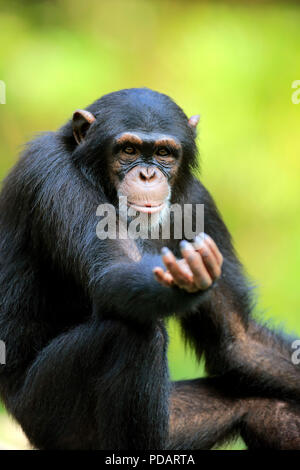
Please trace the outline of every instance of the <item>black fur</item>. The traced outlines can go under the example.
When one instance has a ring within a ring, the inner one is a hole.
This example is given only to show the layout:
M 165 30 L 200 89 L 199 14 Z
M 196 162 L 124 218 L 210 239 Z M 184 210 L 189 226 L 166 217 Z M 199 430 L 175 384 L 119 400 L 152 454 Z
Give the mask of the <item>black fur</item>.
M 42 449 L 119 449 L 208 448 L 235 433 L 241 432 L 249 446 L 283 447 L 288 440 L 286 432 L 274 434 L 272 442 L 255 427 L 255 420 L 247 421 L 254 404 L 245 398 L 251 395 L 257 400 L 255 410 L 263 409 L 266 398 L 291 402 L 295 408 L 287 413 L 287 419 L 299 424 L 300 374 L 290 361 L 289 341 L 257 325 L 251 318 L 252 291 L 233 249 L 230 236 L 207 190 L 191 176 L 197 161 L 195 136 L 182 110 L 167 96 L 145 89 L 129 89 L 106 95 L 87 108 L 96 118 L 82 144 L 76 145 L 70 121 L 56 132 L 43 134 L 29 144 L 20 160 L 5 180 L 0 199 L 0 339 L 6 343 L 7 353 L 6 365 L 0 365 L 0 392 L 7 409 L 20 423 L 33 445 Z M 205 203 L 205 230 L 216 242 L 224 257 L 223 273 L 219 281 L 205 293 L 189 294 L 179 289 L 162 287 L 153 277 L 152 268 L 162 264 L 159 252 L 165 243 L 180 257 L 178 240 L 148 242 L 139 246 L 142 257 L 140 262 L 132 261 L 118 241 L 109 240 L 101 241 L 96 237 L 96 207 L 103 202 L 117 203 L 116 191 L 108 181 L 108 163 L 111 138 L 119 132 L 137 129 L 147 132 L 158 131 L 175 135 L 183 146 L 183 161 L 172 190 L 172 203 Z M 170 384 L 166 359 L 167 337 L 163 319 L 174 313 L 179 317 L 187 339 L 194 347 L 199 358 L 204 353 L 209 374 L 220 377 L 219 381 Z M 213 398 L 209 421 L 200 418 Z M 226 401 L 230 413 L 226 414 L 222 407 Z M 294 447 L 300 445 L 295 433 Z M 274 424 L 270 413 L 270 430 Z

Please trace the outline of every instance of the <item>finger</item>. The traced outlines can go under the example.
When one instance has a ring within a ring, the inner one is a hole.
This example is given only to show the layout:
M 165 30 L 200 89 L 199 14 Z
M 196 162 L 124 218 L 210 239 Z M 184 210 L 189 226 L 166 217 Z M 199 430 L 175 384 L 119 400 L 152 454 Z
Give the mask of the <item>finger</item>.
M 186 273 L 191 277 L 193 276 L 193 274 L 189 266 L 184 258 L 177 260 L 177 262 L 183 272 Z
M 191 276 L 189 276 L 187 272 L 183 269 L 181 267 L 178 263 L 176 258 L 173 254 L 168 248 L 164 247 L 162 250 L 162 258 L 165 265 L 169 272 L 172 276 L 175 284 L 182 288 L 189 288 L 192 282 Z
M 209 273 L 213 280 L 217 279 L 221 274 L 221 268 L 207 241 L 208 240 L 202 238 L 201 240 L 201 244 L 198 243 L 198 239 L 195 243 L 197 250 L 200 254 L 205 265 Z
M 194 249 L 192 245 L 186 241 L 181 241 L 180 246 L 182 255 L 186 261 L 193 274 L 194 283 L 198 289 L 204 290 L 208 288 L 212 284 L 212 280 L 203 262 L 201 255 L 196 251 Z
M 162 285 L 166 287 L 168 287 L 168 286 L 165 280 L 164 275 L 164 271 L 160 268 L 158 267 L 153 269 L 153 273 L 156 280 Z
M 206 241 L 209 245 L 213 253 L 216 258 L 219 265 L 222 266 L 223 262 L 223 257 L 216 243 L 215 242 L 209 235 L 202 232 L 195 238 L 195 240 L 199 237 L 202 241 L 202 239 Z
M 155 277 L 158 282 L 166 287 L 171 287 L 174 283 L 173 277 L 168 273 L 163 270 L 162 268 L 158 267 L 156 268 L 154 268 L 153 271 Z

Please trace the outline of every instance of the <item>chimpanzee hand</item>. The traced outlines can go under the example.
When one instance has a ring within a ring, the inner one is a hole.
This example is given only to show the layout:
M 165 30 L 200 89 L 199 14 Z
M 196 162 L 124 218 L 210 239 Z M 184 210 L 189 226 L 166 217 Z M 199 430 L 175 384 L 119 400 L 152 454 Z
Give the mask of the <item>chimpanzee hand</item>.
M 210 287 L 215 280 L 221 275 L 221 267 L 223 262 L 223 258 L 217 246 L 210 236 L 206 234 L 201 234 L 195 238 L 193 244 L 186 241 L 181 241 L 180 246 L 183 259 L 177 260 L 171 251 L 167 248 L 162 248 L 162 259 L 168 271 L 164 271 L 161 267 L 156 267 L 153 271 L 158 282 L 167 287 L 175 285 L 191 293 L 201 290 L 205 290 Z

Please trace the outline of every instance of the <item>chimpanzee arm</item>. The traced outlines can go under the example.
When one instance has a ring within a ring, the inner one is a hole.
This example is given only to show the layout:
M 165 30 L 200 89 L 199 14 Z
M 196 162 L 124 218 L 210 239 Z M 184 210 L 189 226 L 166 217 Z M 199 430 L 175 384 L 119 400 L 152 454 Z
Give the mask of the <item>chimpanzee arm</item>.
M 8 202 L 4 204 L 7 212 L 5 218 L 10 226 L 13 222 L 27 232 L 28 240 L 28 249 L 37 261 L 43 255 L 50 266 L 57 267 L 67 275 L 75 279 L 87 293 L 93 303 L 94 311 L 97 315 L 123 316 L 143 321 L 149 321 L 172 313 L 193 310 L 207 293 L 202 291 L 194 294 L 190 294 L 176 287 L 169 289 L 159 284 L 155 279 L 152 270 L 155 266 L 163 266 L 160 256 L 144 256 L 139 263 L 133 262 L 125 253 L 119 240 L 99 240 L 96 235 L 96 227 L 97 223 L 96 212 L 98 205 L 107 201 L 101 189 L 94 186 L 75 168 L 59 134 L 47 134 L 34 141 L 8 178 L 4 190 Z
M 155 280 L 152 271 L 159 266 L 163 267 L 161 257 L 157 255 L 149 255 L 145 254 L 139 263 L 118 263 L 109 267 L 101 273 L 100 281 L 96 288 L 94 310 L 100 314 L 103 312 L 111 317 L 115 314 L 120 314 L 120 308 L 131 318 L 145 322 L 150 321 L 155 317 L 162 317 L 173 314 L 175 311 L 179 314 L 189 311 L 194 310 L 209 293 L 209 290 L 203 291 L 196 293 L 189 293 L 176 287 L 164 287 Z
M 193 193 L 194 199 L 197 194 L 198 202 L 205 204 L 205 230 L 216 242 L 224 258 L 222 273 L 215 287 L 196 312 L 181 319 L 181 323 L 187 338 L 193 345 L 199 358 L 204 352 L 208 373 L 228 376 L 228 383 L 237 385 L 248 392 L 258 393 L 274 397 L 287 397 L 300 399 L 300 369 L 294 366 L 288 353 L 288 339 L 256 324 L 251 318 L 252 302 L 251 288 L 244 274 L 241 266 L 231 244 L 230 236 L 210 196 L 203 186 L 197 183 Z

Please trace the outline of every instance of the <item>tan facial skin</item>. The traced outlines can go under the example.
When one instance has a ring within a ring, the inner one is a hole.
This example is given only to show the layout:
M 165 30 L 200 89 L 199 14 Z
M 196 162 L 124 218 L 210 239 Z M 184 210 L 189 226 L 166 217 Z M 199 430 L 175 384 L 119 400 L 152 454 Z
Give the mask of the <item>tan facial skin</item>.
M 138 211 L 150 214 L 160 212 L 168 201 L 170 194 L 170 188 L 172 181 L 176 176 L 181 159 L 181 145 L 175 138 L 158 134 L 149 136 L 148 134 L 126 132 L 116 138 L 115 143 L 121 147 L 111 166 L 111 177 L 118 192 L 119 196 L 126 196 L 128 201 L 128 205 Z M 143 154 L 143 144 L 147 143 L 153 146 L 153 166 L 145 166 L 141 164 L 126 172 L 124 179 L 120 181 L 117 175 L 122 171 L 122 167 L 132 164 L 140 159 Z M 155 164 L 161 164 L 170 176 L 169 182 L 163 172 Z

